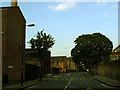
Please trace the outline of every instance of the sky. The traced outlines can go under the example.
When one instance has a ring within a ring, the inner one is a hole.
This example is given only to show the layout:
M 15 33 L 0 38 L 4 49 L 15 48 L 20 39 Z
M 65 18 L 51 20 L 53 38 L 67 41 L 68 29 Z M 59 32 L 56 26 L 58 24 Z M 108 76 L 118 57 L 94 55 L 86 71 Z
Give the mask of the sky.
M 35 36 L 38 31 L 44 30 L 47 34 L 51 34 L 51 36 L 55 39 L 55 43 L 53 47 L 50 49 L 52 57 L 53 56 L 70 56 L 70 53 L 72 49 L 75 46 L 74 41 L 77 37 L 83 34 L 90 34 L 94 33 L 99 32 L 109 38 L 113 43 L 113 49 L 118 46 L 118 3 L 116 2 L 18 2 L 18 6 L 19 6 L 26 20 L 26 24 L 30 24 L 34 23 L 36 25 L 33 27 L 26 27 L 26 48 L 29 48 L 30 45 L 27 44 L 27 40 L 28 41 L 33 37 Z M 2 6 L 10 6 L 10 2 L 5 3 L 4 1 L 2 4 Z

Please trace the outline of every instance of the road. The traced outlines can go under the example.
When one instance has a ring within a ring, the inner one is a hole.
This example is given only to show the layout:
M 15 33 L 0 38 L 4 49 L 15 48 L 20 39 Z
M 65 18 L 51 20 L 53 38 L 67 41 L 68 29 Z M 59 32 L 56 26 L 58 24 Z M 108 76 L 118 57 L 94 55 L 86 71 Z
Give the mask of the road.
M 86 72 L 72 72 L 70 73 L 66 73 L 62 74 L 64 73 L 58 74 L 58 75 L 53 77 L 52 79 L 48 81 L 42 82 L 40 84 L 33 86 L 30 87 L 26 90 L 29 90 L 33 88 L 64 88 L 64 90 L 67 90 L 69 88 L 84 88 L 86 90 L 96 90 L 98 88 L 113 88 L 111 87 L 99 82 L 99 81 L 96 80 Z

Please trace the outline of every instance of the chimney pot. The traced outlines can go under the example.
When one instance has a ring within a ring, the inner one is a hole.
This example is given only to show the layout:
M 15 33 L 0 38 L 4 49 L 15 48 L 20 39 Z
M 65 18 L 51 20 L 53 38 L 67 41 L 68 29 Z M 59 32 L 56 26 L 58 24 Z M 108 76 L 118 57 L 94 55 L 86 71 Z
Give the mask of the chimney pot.
M 17 0 L 11 0 L 11 7 L 17 7 Z

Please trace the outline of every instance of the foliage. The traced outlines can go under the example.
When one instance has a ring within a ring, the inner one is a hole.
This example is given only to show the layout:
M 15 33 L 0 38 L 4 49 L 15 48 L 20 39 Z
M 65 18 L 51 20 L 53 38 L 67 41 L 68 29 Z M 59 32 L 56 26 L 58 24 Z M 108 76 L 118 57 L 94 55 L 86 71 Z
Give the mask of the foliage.
M 30 45 L 32 49 L 35 49 L 36 45 L 35 40 L 36 42 L 36 40 L 32 38 L 28 43 L 32 45 Z
M 48 51 L 49 48 L 53 48 L 52 47 L 55 43 L 54 37 L 53 39 L 52 36 L 50 34 L 46 35 L 46 33 L 43 33 L 44 29 L 40 32 L 37 32 L 36 37 L 37 38 L 33 38 L 27 43 L 29 43 L 32 49 L 37 49 L 41 51 Z
M 105 60 L 104 58 L 109 57 L 110 53 L 111 54 L 113 46 L 112 42 L 104 35 L 103 35 L 99 33 L 95 33 L 91 34 L 87 34 L 83 35 L 85 34 L 79 36 L 78 39 L 77 37 L 75 41 L 74 41 L 76 45 L 75 46 L 71 51 L 71 54 L 72 58 L 76 64 L 79 64 L 80 62 L 85 63 L 89 63 L 93 64 L 91 65 L 96 64 L 100 62 L 104 59 Z
M 38 51 L 37 55 L 38 53 L 38 57 L 40 61 L 41 66 L 40 71 L 40 75 L 39 73 L 40 77 L 39 75 L 39 80 L 42 80 L 43 73 L 45 76 L 45 71 L 44 68 L 45 70 L 44 64 L 44 60 L 47 60 L 44 58 L 49 57 L 48 52 L 49 54 L 49 50 L 47 49 L 51 48 L 52 48 L 52 47 L 55 43 L 54 37 L 53 39 L 52 37 L 49 33 L 48 35 L 45 33 L 43 33 L 44 29 L 40 32 L 37 32 L 36 37 L 31 39 L 28 43 L 29 43 L 32 49 L 37 49 Z

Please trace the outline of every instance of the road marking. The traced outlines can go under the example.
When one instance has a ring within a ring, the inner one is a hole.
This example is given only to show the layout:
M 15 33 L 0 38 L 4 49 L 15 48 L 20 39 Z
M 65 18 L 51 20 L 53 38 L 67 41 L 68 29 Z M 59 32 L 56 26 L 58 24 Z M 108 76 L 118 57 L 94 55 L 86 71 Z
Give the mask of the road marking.
M 64 90 L 66 90 L 70 84 L 71 82 L 71 81 L 65 86 Z
M 108 86 L 102 83 L 100 84 L 103 86 L 109 88 L 114 88 L 112 87 Z

